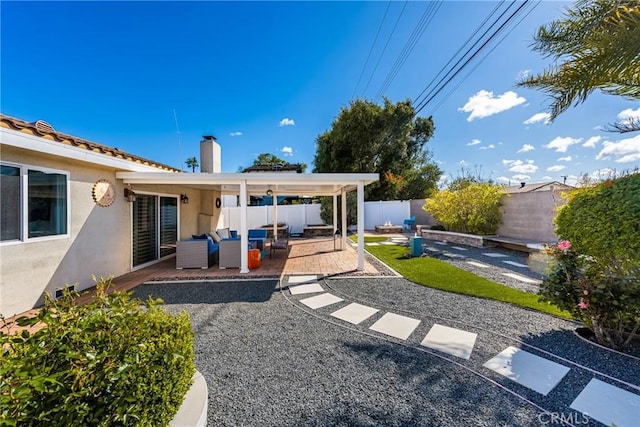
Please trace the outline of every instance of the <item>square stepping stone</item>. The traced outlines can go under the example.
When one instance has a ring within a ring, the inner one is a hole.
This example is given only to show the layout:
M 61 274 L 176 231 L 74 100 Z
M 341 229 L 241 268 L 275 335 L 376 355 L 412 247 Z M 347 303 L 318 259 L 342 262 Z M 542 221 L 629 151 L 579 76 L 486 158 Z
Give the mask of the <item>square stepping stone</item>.
M 469 248 L 465 248 L 457 246 L 451 246 L 451 248 L 456 250 L 463 251 L 467 251 L 468 249 Z
M 435 241 L 434 243 L 440 245 L 448 246 L 448 243 L 439 241 Z
M 472 261 L 467 261 L 468 264 L 481 268 L 489 268 L 492 266 L 478 262 Z
M 343 299 L 329 293 L 325 293 L 323 294 L 301 300 L 300 301 L 301 303 L 314 310 L 323 307 L 339 302 L 343 301 Z
M 358 324 L 370 317 L 380 310 L 370 307 L 366 306 L 356 303 L 352 303 L 330 314 L 335 317 L 353 324 Z
M 443 252 L 443 255 L 447 257 L 456 259 L 463 258 L 464 258 L 463 256 L 458 254 L 447 252 Z
M 425 249 L 431 252 L 440 252 L 440 250 L 434 247 L 426 247 Z
M 476 333 L 466 331 L 437 324 L 434 324 L 420 345 L 430 348 L 461 358 L 468 360 L 470 357 L 477 337 Z
M 509 277 L 522 282 L 532 284 L 539 285 L 543 282 L 540 280 L 534 279 L 516 274 L 512 273 L 502 273 L 502 275 Z
M 378 246 L 381 244 L 378 242 L 372 242 L 368 243 L 365 243 L 366 246 Z
M 299 276 L 290 276 L 288 279 L 288 285 L 295 284 L 308 283 L 312 283 L 317 282 L 317 276 L 313 275 L 301 275 Z
M 302 284 L 289 287 L 289 290 L 292 295 L 297 295 L 302 294 L 313 293 L 324 292 L 324 290 L 319 283 L 310 283 L 308 284 Z
M 568 367 L 538 356 L 515 347 L 510 346 L 490 360 L 486 362 L 483 366 L 496 372 L 522 385 L 546 396 L 562 379 L 571 370 Z
M 387 245 L 397 245 L 397 243 L 390 241 L 384 241 L 379 243 L 382 243 L 380 244 Z
M 499 253 L 482 253 L 482 255 L 494 258 L 508 257 L 509 256 Z
M 502 261 L 503 263 L 511 265 L 517 267 L 524 268 L 528 268 L 528 266 L 524 264 L 519 263 L 514 261 Z
M 386 313 L 369 328 L 373 330 L 399 339 L 406 340 L 420 323 L 420 320 L 407 317 L 391 313 Z
M 608 426 L 614 425 L 618 427 L 640 425 L 640 395 L 632 393 L 604 382 L 597 379 L 592 379 L 573 402 L 570 407 Z

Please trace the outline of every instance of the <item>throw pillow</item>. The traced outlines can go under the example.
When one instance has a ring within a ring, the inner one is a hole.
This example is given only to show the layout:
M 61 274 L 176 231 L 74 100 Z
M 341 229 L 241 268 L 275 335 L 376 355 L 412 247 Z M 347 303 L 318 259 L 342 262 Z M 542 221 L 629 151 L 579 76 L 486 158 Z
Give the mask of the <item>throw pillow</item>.
M 210 234 L 211 238 L 215 241 L 213 242 L 219 243 L 221 239 L 217 232 L 213 231 Z
M 218 229 L 217 232 L 221 239 L 226 239 L 230 238 L 230 235 L 229 228 L 225 228 L 221 229 Z
M 192 235 L 192 238 L 195 240 L 207 240 L 207 234 L 203 234 L 199 235 Z

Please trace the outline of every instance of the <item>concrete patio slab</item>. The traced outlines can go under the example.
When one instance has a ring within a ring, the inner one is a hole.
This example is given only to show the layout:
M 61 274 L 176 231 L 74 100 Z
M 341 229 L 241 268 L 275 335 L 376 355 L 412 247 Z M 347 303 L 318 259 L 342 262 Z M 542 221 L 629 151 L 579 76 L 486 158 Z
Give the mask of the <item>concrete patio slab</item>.
M 324 292 L 324 290 L 319 283 L 311 283 L 307 284 L 304 284 L 292 286 L 289 287 L 289 290 L 292 295 L 297 295 L 302 294 L 313 293 Z
M 587 385 L 569 407 L 581 412 L 591 418 L 595 419 L 608 426 L 614 425 L 618 427 L 637 427 L 640 423 L 640 395 L 632 393 L 594 378 Z
M 474 261 L 467 261 L 468 264 L 481 268 L 490 268 L 491 266 L 489 265 Z
M 343 299 L 329 293 L 325 293 L 323 294 L 301 300 L 300 301 L 301 303 L 314 310 L 323 307 L 337 303 L 343 301 Z
M 534 279 L 524 276 L 519 275 L 514 273 L 502 273 L 503 276 L 509 277 L 522 282 L 532 284 L 539 285 L 543 282 L 540 280 Z
M 373 324 L 369 329 L 386 334 L 399 339 L 406 340 L 420 323 L 420 320 L 407 317 L 391 313 L 387 313 Z
M 502 261 L 503 263 L 508 264 L 512 266 L 523 268 L 528 268 L 528 266 L 524 264 L 519 263 L 514 261 Z
M 353 324 L 358 324 L 372 316 L 380 310 L 370 307 L 356 303 L 352 303 L 330 314 L 335 317 Z
M 562 379 L 565 375 L 569 372 L 570 368 L 538 356 L 515 347 L 510 346 L 484 364 L 483 366 L 522 385 L 546 396 Z
M 467 251 L 468 249 L 469 248 L 465 248 L 457 246 L 451 246 L 451 248 L 456 250 L 463 251 Z
M 317 276 L 315 275 L 300 275 L 298 276 L 289 276 L 288 280 L 288 284 L 290 285 L 294 284 L 311 283 L 316 283 L 317 281 Z
M 494 253 L 490 252 L 488 253 L 482 253 L 482 255 L 494 258 L 497 258 L 508 257 L 507 255 L 500 253 Z
M 430 348 L 467 360 L 470 359 L 477 336 L 477 334 L 470 332 L 437 324 L 435 324 L 430 330 L 420 345 Z

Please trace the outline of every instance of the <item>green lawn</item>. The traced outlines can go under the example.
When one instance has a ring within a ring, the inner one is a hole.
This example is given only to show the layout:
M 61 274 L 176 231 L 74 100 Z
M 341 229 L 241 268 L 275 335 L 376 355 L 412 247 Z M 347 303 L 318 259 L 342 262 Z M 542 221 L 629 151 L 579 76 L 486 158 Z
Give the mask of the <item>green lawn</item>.
M 540 302 L 537 295 L 522 291 L 488 280 L 439 260 L 429 257 L 405 258 L 409 248 L 396 245 L 381 245 L 379 246 L 367 246 L 367 251 L 381 260 L 407 279 L 419 284 L 436 289 L 500 301 L 535 310 L 556 316 L 571 319 L 571 314 L 547 303 Z M 365 242 L 378 242 L 388 240 L 384 237 L 366 237 Z

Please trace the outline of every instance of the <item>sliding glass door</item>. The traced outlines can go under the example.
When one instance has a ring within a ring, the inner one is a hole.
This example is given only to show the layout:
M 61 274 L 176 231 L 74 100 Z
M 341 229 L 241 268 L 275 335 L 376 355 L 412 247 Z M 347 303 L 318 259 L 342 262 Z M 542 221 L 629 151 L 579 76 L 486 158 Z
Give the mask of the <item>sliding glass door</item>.
M 170 197 L 151 195 L 137 194 L 136 199 L 133 203 L 133 226 L 132 230 L 133 254 L 133 267 L 141 266 L 175 253 L 175 246 L 178 234 L 177 226 L 178 222 L 177 197 Z

